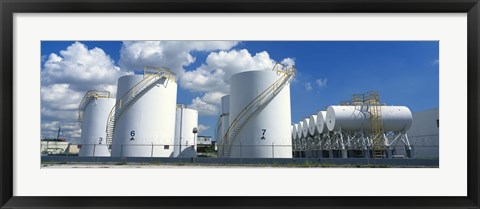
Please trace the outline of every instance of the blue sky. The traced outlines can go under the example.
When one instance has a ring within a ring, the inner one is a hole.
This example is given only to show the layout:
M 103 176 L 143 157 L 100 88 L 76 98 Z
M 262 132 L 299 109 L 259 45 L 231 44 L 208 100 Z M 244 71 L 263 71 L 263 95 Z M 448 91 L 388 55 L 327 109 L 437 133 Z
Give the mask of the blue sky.
M 191 76 L 210 75 L 214 78 L 214 68 L 226 63 L 230 66 L 255 66 L 255 62 L 268 60 L 272 61 L 293 60 L 298 72 L 291 86 L 292 124 L 306 117 L 340 101 L 350 99 L 352 94 L 376 90 L 380 91 L 382 101 L 388 105 L 405 105 L 414 112 L 439 107 L 439 46 L 437 41 L 247 41 L 231 43 L 216 43 L 215 47 L 197 46 L 193 47 L 188 44 L 172 45 L 165 46 L 161 44 L 152 45 L 128 44 L 118 41 L 86 41 L 74 42 L 42 41 L 41 51 L 42 89 L 42 112 L 42 135 L 47 136 L 57 125 L 74 126 L 74 122 L 66 123 L 61 120 L 69 120 L 69 117 L 56 117 L 59 111 L 74 111 L 70 108 L 63 109 L 55 105 L 55 99 L 61 100 L 66 98 L 54 98 L 48 93 L 61 91 L 68 95 L 82 95 L 83 88 L 79 85 L 65 85 L 60 89 L 60 83 L 80 83 L 73 78 L 62 80 L 61 73 L 63 68 L 70 72 L 82 72 L 82 67 L 90 68 L 102 62 L 100 70 L 113 73 L 109 86 L 96 83 L 91 84 L 99 88 L 111 88 L 117 77 L 133 70 L 137 66 L 155 64 L 155 56 L 173 56 L 176 60 L 175 53 L 188 53 L 171 64 L 178 69 L 180 76 L 185 73 Z M 207 108 L 210 112 L 201 115 L 198 122 L 204 126 L 203 135 L 212 135 L 218 116 L 213 113 L 218 96 L 207 96 L 222 92 L 216 84 L 204 84 L 205 90 L 196 90 L 194 81 L 183 79 L 179 84 L 177 102 L 200 108 Z M 237 55 L 250 59 L 249 63 L 235 63 Z M 78 137 L 78 130 L 71 130 L 72 137 Z M 225 72 L 235 73 L 239 70 L 221 69 Z M 77 99 L 73 99 L 68 105 L 72 106 Z M 207 57 L 216 57 L 207 63 Z M 209 85 L 218 90 L 208 90 Z M 124 72 L 112 72 L 117 68 Z M 249 50 L 241 55 L 240 50 Z M 195 103 L 204 100 L 207 104 Z M 170 49 L 174 55 L 168 54 Z M 44 101 L 43 97 L 51 99 Z M 156 54 L 151 51 L 159 50 Z

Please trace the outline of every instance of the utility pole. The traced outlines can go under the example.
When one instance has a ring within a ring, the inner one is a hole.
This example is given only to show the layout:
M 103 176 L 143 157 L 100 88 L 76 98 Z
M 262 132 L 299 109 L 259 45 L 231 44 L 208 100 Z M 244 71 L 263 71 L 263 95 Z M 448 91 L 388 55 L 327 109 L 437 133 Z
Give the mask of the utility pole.
M 61 131 L 61 127 L 59 125 L 57 136 L 57 141 L 59 141 L 60 131 Z

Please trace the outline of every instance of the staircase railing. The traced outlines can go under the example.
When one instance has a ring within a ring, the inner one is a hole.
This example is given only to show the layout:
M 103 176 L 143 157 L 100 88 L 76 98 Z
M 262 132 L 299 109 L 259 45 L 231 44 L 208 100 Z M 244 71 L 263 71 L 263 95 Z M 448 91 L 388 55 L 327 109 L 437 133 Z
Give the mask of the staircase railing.
M 83 124 L 84 114 L 86 108 L 92 99 L 105 98 L 110 98 L 110 92 L 108 91 L 104 91 L 91 90 L 87 91 L 80 103 L 79 105 L 78 112 L 78 122 L 80 122 L 80 126 L 81 128 Z
M 228 129 L 222 138 L 220 142 L 220 147 L 222 148 L 222 152 L 220 154 L 224 157 L 229 157 L 231 150 L 232 146 L 235 142 L 236 136 L 237 134 L 249 119 L 260 109 L 266 104 L 274 98 L 293 77 L 296 72 L 295 66 L 289 67 L 285 66 L 279 63 L 276 63 L 271 71 L 276 71 L 277 74 L 281 75 L 279 79 L 277 80 L 265 90 L 261 93 L 248 104 L 246 106 L 232 121 Z
M 136 101 L 155 85 L 159 79 L 166 78 L 164 85 L 165 86 L 167 85 L 169 80 L 175 81 L 175 74 L 169 69 L 165 67 L 158 67 L 144 66 L 144 78 L 132 87 L 118 99 L 115 105 L 111 110 L 109 114 L 106 126 L 106 142 L 109 147 L 109 150 L 111 150 L 111 146 L 113 139 L 113 135 L 115 128 L 115 124 L 118 119 L 124 111 L 126 109 L 132 104 Z

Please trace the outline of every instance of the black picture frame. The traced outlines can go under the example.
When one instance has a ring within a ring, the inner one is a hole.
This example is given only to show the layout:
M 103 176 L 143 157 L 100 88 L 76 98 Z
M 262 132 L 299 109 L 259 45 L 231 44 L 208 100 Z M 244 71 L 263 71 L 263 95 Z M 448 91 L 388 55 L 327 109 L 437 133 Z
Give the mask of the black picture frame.
M 0 115 L 2 123 L 0 134 L 0 208 L 141 208 L 274 208 L 278 207 L 291 208 L 412 208 L 479 208 L 479 141 L 478 111 L 480 43 L 479 38 L 480 5 L 478 0 L 323 0 L 257 0 L 253 1 L 241 0 L 128 0 L 71 0 L 0 0 L 1 18 L 1 40 L 0 44 L 1 82 L 0 97 L 2 101 Z M 13 13 L 95 13 L 199 13 L 203 12 L 222 13 L 255 13 L 259 12 L 272 13 L 286 12 L 303 13 L 446 13 L 467 13 L 468 41 L 468 174 L 468 195 L 464 197 L 306 197 L 165 197 L 21 197 L 12 195 L 13 187 L 13 120 L 13 75 Z

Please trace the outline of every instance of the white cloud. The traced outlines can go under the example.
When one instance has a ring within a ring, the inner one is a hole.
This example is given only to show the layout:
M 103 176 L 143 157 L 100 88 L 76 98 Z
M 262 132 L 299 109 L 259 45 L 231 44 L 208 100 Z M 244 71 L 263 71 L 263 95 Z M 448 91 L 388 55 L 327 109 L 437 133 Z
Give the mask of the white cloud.
M 205 102 L 202 98 L 198 97 L 197 97 L 192 100 L 192 104 L 188 105 L 188 107 L 194 109 L 198 110 L 199 114 L 202 115 L 215 115 L 219 113 L 219 106 L 217 105 Z
M 206 66 L 204 65 L 193 71 L 188 71 L 183 74 L 179 79 L 180 85 L 183 88 L 196 92 L 219 91 L 228 92 L 228 86 L 225 80 L 225 72 L 220 69 L 215 70 L 211 70 Z
M 205 96 L 193 98 L 191 106 L 189 107 L 198 109 L 200 115 L 215 115 L 220 113 L 220 98 L 229 92 L 229 85 L 228 83 L 231 76 L 239 72 L 257 70 L 271 70 L 276 62 L 275 60 L 271 59 L 268 53 L 264 51 L 253 55 L 246 49 L 241 50 L 236 50 L 212 52 L 208 55 L 205 64 L 192 71 L 187 71 L 180 77 L 179 81 L 181 87 L 194 92 L 205 92 Z M 284 65 L 294 65 L 294 60 L 291 58 L 287 58 L 281 61 Z
M 192 100 L 192 104 L 188 105 L 190 107 L 188 108 L 196 109 L 199 113 L 201 115 L 215 115 L 219 114 L 220 110 L 221 97 L 222 97 L 227 94 L 221 92 L 217 92 L 211 91 L 213 92 L 208 92 L 204 94 L 201 98 L 197 97 Z
M 141 70 L 145 66 L 154 66 L 158 67 L 163 66 L 169 68 L 180 77 L 184 71 L 184 67 L 189 65 L 195 61 L 195 57 L 190 52 L 197 51 L 228 50 L 239 43 L 236 41 L 124 41 L 120 54 L 120 58 L 119 63 L 122 69 L 137 70 Z
M 69 84 L 71 89 L 78 91 L 92 89 L 106 88 L 110 85 L 116 86 L 117 78 L 131 73 L 122 71 L 119 67 L 115 66 L 114 62 L 102 49 L 98 48 L 89 49 L 83 44 L 79 42 L 76 42 L 60 52 L 60 56 L 54 53 L 50 54 L 45 64 L 41 74 L 42 86 L 53 84 L 64 83 Z
M 209 129 L 211 127 L 206 125 L 200 124 L 198 126 L 198 130 L 199 134 L 200 134 L 205 131 Z
M 201 98 L 205 101 L 209 103 L 218 104 L 222 103 L 221 102 L 221 97 L 225 96 L 226 94 L 222 92 L 216 92 L 212 91 L 207 93 Z
M 292 58 L 286 58 L 279 63 L 282 63 L 284 65 L 288 66 L 286 67 L 291 67 L 295 65 L 295 60 Z
M 312 84 L 309 82 L 307 82 L 303 85 L 305 85 L 305 89 L 308 91 L 312 90 Z
M 74 110 L 78 109 L 80 101 L 84 96 L 82 92 L 78 92 L 71 89 L 69 84 L 51 84 L 41 88 L 41 92 L 42 104 L 53 109 L 58 110 Z
M 106 90 L 111 92 L 111 96 L 115 96 L 117 79 L 121 76 L 131 74 L 131 72 L 124 71 L 117 67 L 112 59 L 102 49 L 98 48 L 89 49 L 83 44 L 79 42 L 75 42 L 57 54 L 54 53 L 50 54 L 44 64 L 41 74 L 41 79 L 42 83 L 41 90 L 41 97 L 42 133 L 42 137 L 56 137 L 56 133 L 48 129 L 47 125 L 51 126 L 55 125 L 64 127 L 66 123 L 69 129 L 65 129 L 63 136 L 70 139 L 79 139 L 80 128 L 71 124 L 76 124 L 77 116 L 78 106 L 86 91 L 91 90 Z
M 327 78 L 321 79 L 322 78 L 318 79 L 317 78 L 316 83 L 319 88 L 323 87 L 327 87 L 327 80 L 328 82 Z

